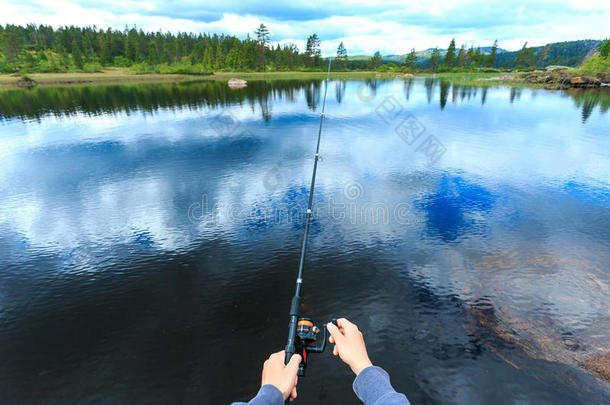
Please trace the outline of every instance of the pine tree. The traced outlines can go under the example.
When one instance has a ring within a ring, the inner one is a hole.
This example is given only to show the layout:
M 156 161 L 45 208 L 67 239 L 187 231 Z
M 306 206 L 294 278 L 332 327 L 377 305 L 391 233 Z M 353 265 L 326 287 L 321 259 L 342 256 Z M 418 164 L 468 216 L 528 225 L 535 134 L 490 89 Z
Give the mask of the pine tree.
M 538 55 L 536 65 L 542 67 L 543 67 L 547 65 L 546 61 L 548 57 L 548 55 L 550 51 L 550 46 L 547 44 Z
M 456 63 L 457 66 L 461 68 L 465 67 L 467 64 L 467 53 L 465 49 L 465 46 L 462 44 L 457 56 Z
M 313 67 L 318 65 L 318 61 L 321 59 L 320 42 L 319 37 L 315 33 L 308 37 L 306 48 L 305 55 L 308 67 Z
M 535 58 L 533 48 L 528 48 L 527 46 L 528 42 L 525 42 L 522 48 L 517 56 L 515 60 L 515 66 L 523 68 L 524 67 L 528 67 L 532 66 L 535 62 Z
M 428 62 L 428 68 L 433 71 L 437 70 L 440 64 L 441 60 L 441 55 L 439 50 L 438 47 L 435 47 L 430 58 Z
M 474 54 L 474 66 L 478 67 L 482 66 L 484 58 L 485 55 L 482 53 L 480 47 L 477 47 L 477 48 Z
M 474 67 L 475 56 L 475 52 L 472 44 L 471 46 L 467 52 L 466 57 L 466 65 L 467 65 L 472 68 L 473 67 Z
M 313 66 L 319 66 L 321 63 L 321 58 L 320 41 L 318 36 L 314 33 L 311 37 L 311 49 L 313 60 Z
M 417 56 L 414 48 L 412 48 L 411 52 L 408 54 L 405 60 L 405 66 L 409 69 L 415 69 L 417 60 Z
M 137 31 L 133 28 L 128 31 L 125 42 L 125 57 L 134 63 L 136 61 L 137 45 Z
M 491 49 L 490 53 L 487 57 L 486 62 L 486 66 L 490 67 L 494 66 L 497 54 L 498 44 L 498 42 L 499 41 L 495 40 Z
M 610 39 L 605 39 L 600 46 L 600 56 L 604 58 L 605 59 L 607 59 L 610 53 Z
M 83 65 L 83 57 L 82 52 L 78 43 L 76 40 L 73 40 L 72 47 L 72 57 L 74 64 L 77 68 L 82 69 Z
M 265 51 L 266 45 L 269 40 L 269 32 L 266 26 L 262 22 L 259 27 L 255 31 L 259 45 L 259 54 L 257 62 L 258 66 L 262 66 L 262 70 L 265 71 L 266 69 L 266 64 Z
M 213 48 L 209 47 L 205 49 L 203 61 L 203 65 L 208 69 L 212 69 L 212 49 Z
M 336 56 L 337 66 L 337 67 L 341 69 L 345 69 L 347 66 L 347 52 L 344 46 L 343 42 L 341 42 L 338 47 Z
M 455 41 L 452 37 L 450 44 L 446 53 L 445 58 L 443 63 L 446 68 L 449 69 L 453 68 L 455 66 L 456 58 L 456 46 Z
M 372 70 L 376 70 L 382 64 L 382 60 L 381 55 L 379 51 L 374 52 L 374 56 L 370 58 L 369 63 L 369 68 Z
M 214 64 L 216 69 L 220 69 L 224 68 L 224 59 L 222 50 L 220 45 L 219 45 L 216 50 L 215 56 L 215 60 Z
M 7 26 L 2 33 L 0 37 L 2 44 L 2 50 L 5 55 L 10 63 L 14 65 L 17 63 L 17 58 L 21 50 L 22 45 L 22 41 L 20 37 L 17 33 L 13 26 Z
M 112 61 L 112 43 L 111 32 L 110 27 L 106 33 L 100 36 L 100 37 L 101 59 L 103 64 L 110 64 Z
M 154 65 L 158 64 L 159 62 L 159 57 L 158 53 L 157 48 L 154 42 L 150 42 L 148 46 L 148 51 L 147 60 L 149 64 Z

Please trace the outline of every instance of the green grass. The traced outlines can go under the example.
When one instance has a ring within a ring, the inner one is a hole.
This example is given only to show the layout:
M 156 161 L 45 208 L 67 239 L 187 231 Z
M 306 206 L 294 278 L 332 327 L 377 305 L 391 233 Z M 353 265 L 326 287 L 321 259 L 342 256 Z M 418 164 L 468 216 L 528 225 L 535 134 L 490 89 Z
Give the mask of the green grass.
M 248 81 L 259 80 L 298 80 L 321 79 L 325 78 L 327 73 L 323 71 L 257 72 L 216 72 L 212 74 L 141 73 L 139 74 L 130 68 L 106 68 L 103 72 L 91 73 L 33 73 L 27 74 L 39 85 L 85 85 L 117 83 L 136 83 L 191 81 L 206 80 L 227 81 L 232 78 L 244 79 Z M 462 85 L 530 87 L 534 88 L 545 87 L 542 85 L 523 82 L 517 80 L 522 73 L 472 72 L 447 72 L 441 73 L 419 72 L 414 74 L 415 77 L 430 77 L 449 80 L 453 83 Z M 331 78 L 360 79 L 385 78 L 403 77 L 403 72 L 352 71 L 331 72 Z M 18 86 L 20 78 L 19 74 L 0 74 L 0 88 L 8 88 Z M 599 65 L 594 65 L 593 69 L 597 69 Z
M 610 74 L 610 57 L 604 58 L 598 53 L 586 60 L 582 66 L 577 68 L 570 71 L 574 73 L 594 76 L 598 73 L 603 73 Z

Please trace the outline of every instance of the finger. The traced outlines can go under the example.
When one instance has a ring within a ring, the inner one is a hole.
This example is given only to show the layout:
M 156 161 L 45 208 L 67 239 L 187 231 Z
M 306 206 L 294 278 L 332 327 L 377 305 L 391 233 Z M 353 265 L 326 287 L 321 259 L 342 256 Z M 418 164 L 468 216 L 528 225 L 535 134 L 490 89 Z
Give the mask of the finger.
M 298 354 L 293 354 L 291 358 L 285 369 L 292 375 L 293 374 L 296 376 L 300 362 L 301 362 L 301 356 Z
M 333 354 L 336 356 L 339 354 L 337 346 L 334 346 L 333 350 Z
M 337 324 L 342 328 L 357 328 L 357 326 L 356 325 L 345 318 L 340 318 L 337 320 Z
M 331 335 L 329 338 L 329 343 L 333 344 L 334 342 L 335 344 L 335 340 L 333 336 Z
M 328 325 L 327 323 L 327 328 L 330 333 L 332 338 L 333 338 L 334 342 L 340 341 L 343 336 L 343 334 L 334 324 L 330 323 Z
M 269 360 L 272 362 L 284 361 L 285 357 L 285 352 L 283 349 L 282 351 L 274 353 L 270 355 Z
M 292 390 L 290 396 L 291 401 L 297 398 L 297 394 L 296 385 Z

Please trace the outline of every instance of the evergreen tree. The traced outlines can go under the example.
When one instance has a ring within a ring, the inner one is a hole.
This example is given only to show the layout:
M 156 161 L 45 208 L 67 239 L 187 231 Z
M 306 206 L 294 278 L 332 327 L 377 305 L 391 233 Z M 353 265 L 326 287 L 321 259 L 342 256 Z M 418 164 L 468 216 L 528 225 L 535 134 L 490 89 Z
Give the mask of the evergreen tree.
M 536 65 L 542 67 L 546 66 L 547 65 L 546 61 L 549 55 L 550 50 L 550 46 L 547 44 L 538 55 Z
M 498 44 L 498 42 L 499 41 L 495 40 L 491 49 L 490 53 L 487 57 L 486 62 L 486 66 L 490 67 L 494 66 L 497 54 Z
M 535 63 L 535 59 L 534 52 L 533 48 L 528 48 L 527 46 L 528 42 L 525 42 L 522 48 L 517 56 L 515 60 L 515 65 L 520 68 L 533 66 Z
M 133 28 L 128 32 L 125 43 L 125 57 L 132 62 L 136 62 L 137 44 L 137 31 Z
M 481 50 L 478 46 L 474 54 L 474 66 L 479 67 L 483 66 L 485 55 Z
M 342 41 L 340 43 L 337 50 L 336 57 L 337 67 L 341 69 L 345 69 L 347 65 L 347 52 Z
M 450 44 L 446 53 L 445 58 L 443 63 L 446 68 L 450 69 L 454 67 L 456 62 L 456 46 L 455 41 L 452 37 Z
M 148 49 L 147 62 L 152 65 L 155 65 L 159 63 L 159 57 L 156 44 L 154 42 L 150 42 L 148 46 Z
M 107 64 L 112 63 L 112 40 L 110 27 L 106 33 L 100 36 L 100 41 L 101 55 L 102 63 Z
M 600 55 L 605 59 L 607 59 L 610 53 L 610 39 L 605 39 L 600 46 Z
M 79 45 L 75 39 L 72 44 L 72 57 L 74 64 L 78 69 L 82 69 L 83 65 L 83 57 L 82 52 Z
M 18 31 L 15 26 L 7 26 L 3 31 L 0 39 L 2 42 L 2 51 L 6 56 L 9 62 L 14 65 L 17 63 L 17 58 L 21 51 L 22 45 L 23 45 L 21 36 L 18 35 Z
M 374 52 L 374 56 L 370 58 L 369 63 L 369 69 L 374 70 L 376 70 L 382 63 L 382 59 L 381 55 L 379 51 Z
M 456 63 L 457 66 L 461 68 L 467 66 L 467 53 L 465 49 L 465 46 L 462 44 L 457 56 Z
M 211 69 L 213 68 L 212 63 L 212 49 L 211 47 L 207 47 L 204 53 L 203 64 L 207 69 Z
M 475 52 L 472 44 L 471 46 L 467 52 L 466 57 L 466 65 L 471 66 L 469 67 L 474 67 L 475 56 Z
M 305 55 L 307 62 L 307 66 L 312 67 L 317 66 L 321 56 L 320 45 L 320 41 L 317 35 L 315 33 L 308 37 L 306 46 Z
M 409 69 L 415 69 L 417 60 L 417 56 L 414 48 L 412 48 L 412 49 L 405 59 L 405 66 Z
M 265 52 L 266 46 L 269 40 L 269 32 L 266 26 L 262 22 L 255 32 L 259 45 L 259 54 L 257 62 L 258 66 L 262 66 L 262 70 L 265 71 L 266 67 L 266 63 Z
M 428 68 L 433 71 L 437 70 L 441 63 L 441 54 L 438 48 L 439 47 L 435 47 L 430 58 L 428 62 Z

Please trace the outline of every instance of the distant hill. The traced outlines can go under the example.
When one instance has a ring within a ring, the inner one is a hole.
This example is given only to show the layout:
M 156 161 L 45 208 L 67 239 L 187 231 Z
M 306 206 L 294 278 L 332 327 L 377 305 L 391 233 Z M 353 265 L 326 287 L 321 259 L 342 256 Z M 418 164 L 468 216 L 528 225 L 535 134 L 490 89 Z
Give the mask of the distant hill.
M 588 54 L 600 46 L 601 40 L 578 40 L 576 41 L 568 41 L 548 44 L 544 46 L 533 47 L 535 58 L 536 56 L 536 65 L 540 67 L 551 65 L 578 66 L 582 64 Z M 495 62 L 495 66 L 500 68 L 505 67 L 512 68 L 519 51 L 513 51 L 498 54 Z
M 548 44 L 544 46 L 533 47 L 537 66 L 559 65 L 572 66 L 579 66 L 589 54 L 600 45 L 601 40 L 575 40 Z M 514 63 L 519 51 L 508 51 L 498 47 L 495 66 L 500 68 L 505 67 L 510 68 L 514 67 Z M 416 51 L 418 65 L 425 66 L 432 53 L 435 48 L 429 48 L 425 50 Z M 382 56 L 382 62 L 401 64 L 405 61 L 407 54 L 400 55 L 386 55 Z M 347 58 L 350 60 L 357 61 L 365 61 L 370 59 L 371 55 L 358 55 Z M 482 52 L 487 54 L 491 52 L 491 46 L 481 47 Z M 446 49 L 439 49 L 442 55 L 446 54 Z

